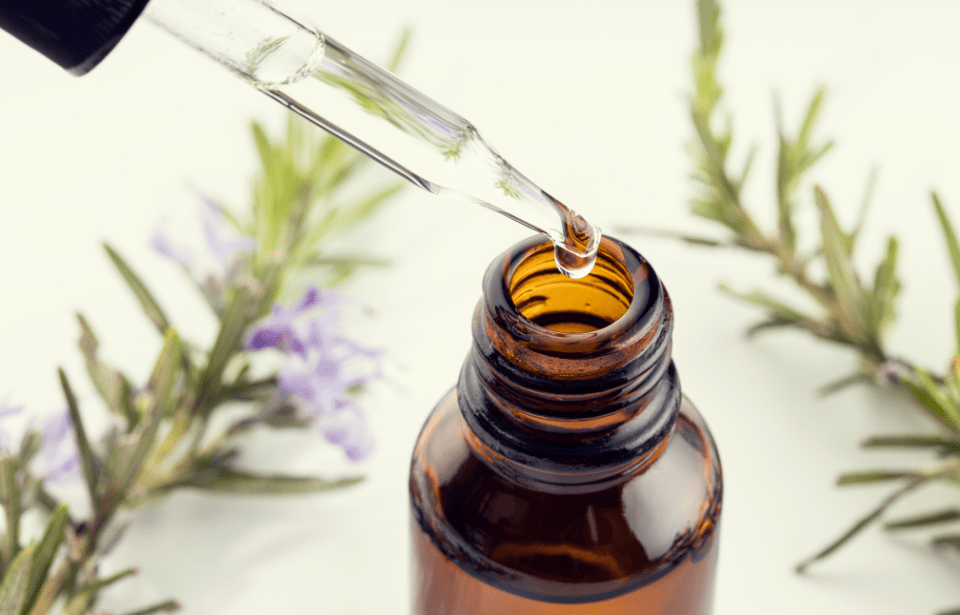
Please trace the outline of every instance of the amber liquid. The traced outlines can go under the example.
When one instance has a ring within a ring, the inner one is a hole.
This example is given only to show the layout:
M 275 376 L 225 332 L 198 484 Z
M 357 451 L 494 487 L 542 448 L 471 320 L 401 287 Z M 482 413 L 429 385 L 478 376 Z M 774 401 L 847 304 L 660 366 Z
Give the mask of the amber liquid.
M 715 456 L 712 441 L 695 408 L 685 399 L 674 430 L 650 468 L 631 480 L 600 491 L 558 494 L 506 480 L 474 455 L 438 443 L 455 441 L 463 427 L 453 395 L 444 400 L 426 424 L 423 455 L 439 463 L 423 474 L 412 503 L 414 615 L 710 615 L 720 510 L 719 477 L 705 459 Z M 706 469 L 705 492 L 685 489 L 682 485 L 696 471 Z M 658 471 L 657 465 L 680 469 L 676 471 Z M 675 508 L 676 514 L 663 512 L 665 507 Z M 464 550 L 461 538 L 466 538 L 470 546 Z
M 689 557 L 678 563 L 666 574 L 655 581 L 622 595 L 605 600 L 571 604 L 550 603 L 516 595 L 479 579 L 460 568 L 444 555 L 420 527 L 413 524 L 414 570 L 430 570 L 430 577 L 415 579 L 416 595 L 414 609 L 415 615 L 681 615 L 707 615 L 711 610 L 710 599 L 717 551 L 716 542 L 712 539 L 708 551 L 697 562 Z

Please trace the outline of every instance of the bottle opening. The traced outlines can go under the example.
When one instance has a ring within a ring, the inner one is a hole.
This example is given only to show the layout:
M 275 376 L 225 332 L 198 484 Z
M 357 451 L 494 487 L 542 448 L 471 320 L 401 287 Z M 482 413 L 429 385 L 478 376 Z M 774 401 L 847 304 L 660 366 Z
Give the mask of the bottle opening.
M 544 328 L 563 333 L 585 333 L 600 330 L 614 323 L 626 313 L 633 299 L 634 281 L 624 262 L 623 255 L 606 242 L 602 242 L 592 273 L 580 279 L 567 277 L 556 268 L 552 246 L 544 244 L 543 249 L 533 250 L 517 265 L 509 284 L 510 297 L 518 311 L 527 319 Z

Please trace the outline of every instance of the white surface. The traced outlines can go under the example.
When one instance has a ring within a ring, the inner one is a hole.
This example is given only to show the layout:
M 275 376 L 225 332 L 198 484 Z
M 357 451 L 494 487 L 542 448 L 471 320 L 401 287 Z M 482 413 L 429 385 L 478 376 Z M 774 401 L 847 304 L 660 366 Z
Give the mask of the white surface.
M 62 404 L 53 369 L 61 363 L 82 382 L 72 311 L 81 310 L 94 322 L 108 358 L 143 376 L 159 343 L 101 251 L 100 240 L 112 241 L 156 288 L 180 329 L 197 339 L 209 339 L 212 322 L 190 287 L 146 246 L 151 229 L 163 215 L 190 222 L 197 203 L 186 182 L 243 207 L 255 153 L 245 125 L 255 116 L 276 125 L 284 111 L 194 52 L 143 23 L 89 76 L 76 80 L 5 35 L 0 38 L 0 395 L 46 412 Z M 428 411 L 455 379 L 469 343 L 469 325 L 485 265 L 526 231 L 481 209 L 411 190 L 355 240 L 396 261 L 394 268 L 361 274 L 349 289 L 377 314 L 355 322 L 354 335 L 390 350 L 396 384 L 379 387 L 368 402 L 380 449 L 364 468 L 370 479 L 347 493 L 290 500 L 245 500 L 181 494 L 139 515 L 110 565 L 137 563 L 142 573 L 110 595 L 109 605 L 132 605 L 176 595 L 189 615 L 288 613 L 406 613 L 408 607 L 406 470 L 415 436 Z M 863 388 L 818 400 L 815 388 L 854 369 L 851 355 L 787 332 L 745 341 L 741 333 L 760 314 L 717 293 L 717 282 L 779 288 L 767 263 L 740 254 L 693 249 L 666 241 L 632 239 L 656 267 L 672 294 L 677 315 L 674 353 L 686 390 L 708 419 L 721 449 L 726 483 L 716 614 L 927 613 L 960 603 L 957 562 L 928 552 L 923 536 L 890 538 L 873 529 L 804 578 L 792 573 L 794 563 L 823 545 L 881 498 L 886 489 L 836 489 L 832 481 L 841 470 L 919 462 L 925 457 L 861 452 L 856 443 L 865 436 L 908 428 L 900 404 Z M 692 136 L 684 102 L 695 29 L 693 2 L 444 1 L 355 1 L 328 5 L 300 2 L 301 10 L 329 34 L 371 59 L 384 59 L 403 23 L 416 29 L 403 74 L 411 83 L 472 120 L 505 157 L 541 185 L 607 229 L 620 222 L 710 232 L 687 211 L 689 162 L 682 145 Z M 738 138 L 731 158 L 739 162 L 751 141 L 762 144 L 746 200 L 772 220 L 773 136 L 772 91 L 780 91 L 789 125 L 794 127 L 816 83 L 830 86 L 820 134 L 837 138 L 837 147 L 815 171 L 847 223 L 855 216 L 870 165 L 880 165 L 881 177 L 861 256 L 872 268 L 889 231 L 900 235 L 905 292 L 889 348 L 935 367 L 951 353 L 950 306 L 956 293 L 926 191 L 936 185 L 960 223 L 960 115 L 956 113 L 959 4 L 866 1 L 782 3 L 739 0 L 726 3 L 727 48 L 721 71 Z M 331 453 L 313 442 L 260 442 L 253 459 L 282 468 L 324 471 Z M 956 497 L 955 491 L 928 491 L 900 511 Z

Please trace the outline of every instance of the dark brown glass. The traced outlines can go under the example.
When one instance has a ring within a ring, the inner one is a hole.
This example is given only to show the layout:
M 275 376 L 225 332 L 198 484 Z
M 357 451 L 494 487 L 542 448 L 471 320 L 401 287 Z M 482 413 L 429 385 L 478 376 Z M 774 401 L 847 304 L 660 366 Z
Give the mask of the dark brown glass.
M 700 615 L 710 614 L 722 489 L 720 463 L 712 436 L 694 406 L 683 396 L 670 354 L 673 319 L 670 299 L 650 265 L 627 245 L 605 237 L 593 274 L 580 280 L 567 279 L 555 268 L 552 245 L 533 238 L 512 248 L 490 266 L 484 280 L 484 295 L 473 317 L 473 343 L 457 384 L 429 416 L 414 450 L 410 477 L 413 547 L 413 611 L 415 615 Z

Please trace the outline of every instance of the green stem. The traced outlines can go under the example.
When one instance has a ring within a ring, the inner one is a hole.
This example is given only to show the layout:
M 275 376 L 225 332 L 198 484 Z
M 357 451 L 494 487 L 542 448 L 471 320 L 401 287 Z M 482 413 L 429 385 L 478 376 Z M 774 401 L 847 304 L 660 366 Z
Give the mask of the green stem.
M 181 609 L 181 605 L 176 600 L 169 600 L 144 608 L 129 612 L 123 615 L 152 615 L 158 613 L 174 612 Z
M 812 564 L 827 557 L 834 552 L 880 517 L 885 512 L 898 500 L 927 482 L 955 472 L 960 468 L 960 460 L 953 460 L 952 462 L 939 468 L 935 471 L 929 472 L 915 478 L 899 489 L 895 491 L 886 498 L 873 510 L 854 524 L 850 529 L 833 542 L 817 553 L 799 563 L 796 567 L 797 573 L 803 573 Z

